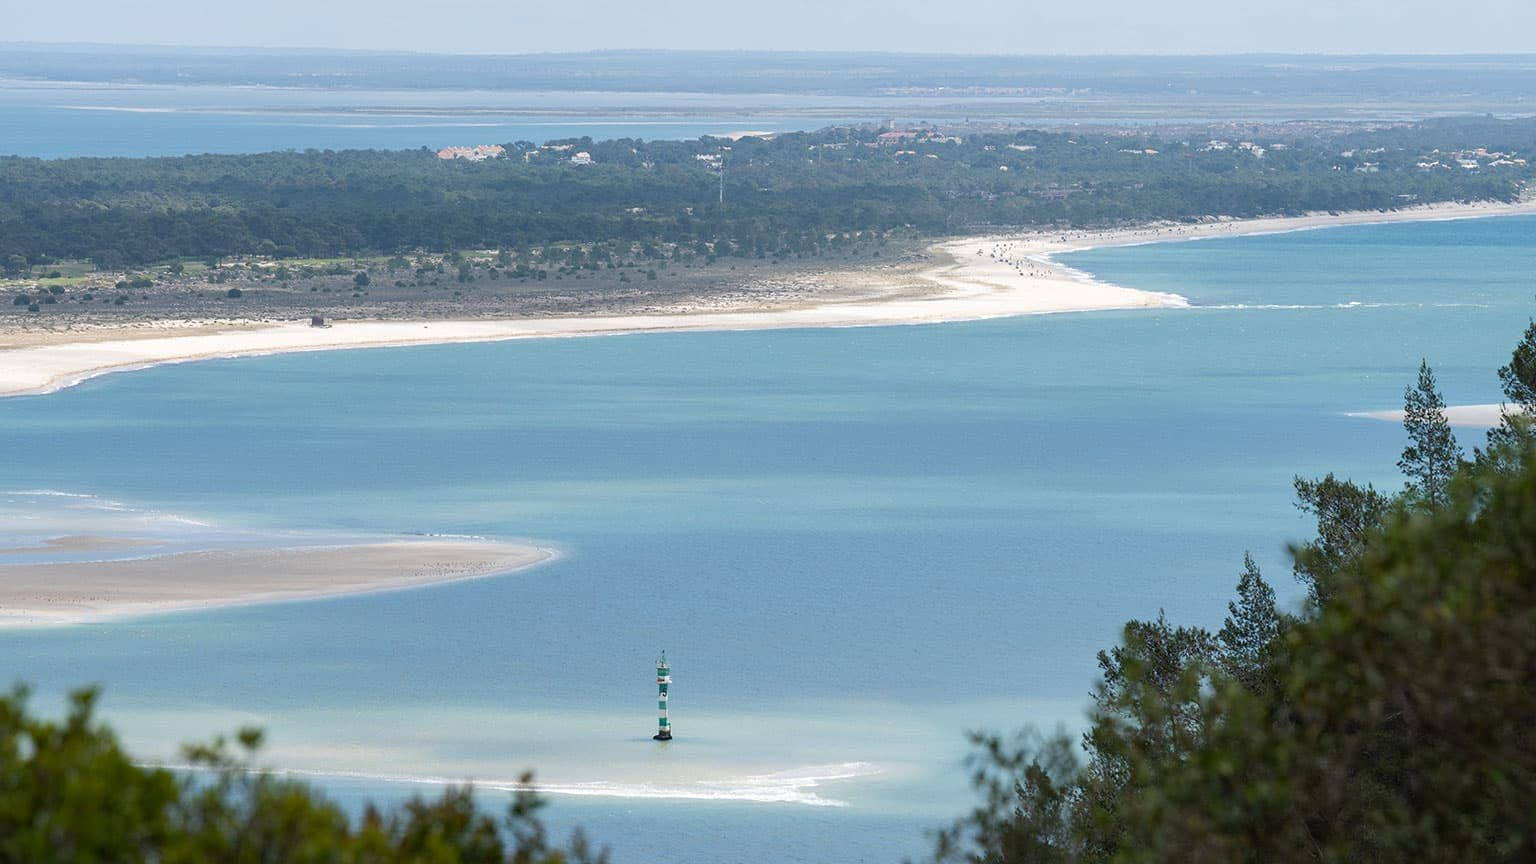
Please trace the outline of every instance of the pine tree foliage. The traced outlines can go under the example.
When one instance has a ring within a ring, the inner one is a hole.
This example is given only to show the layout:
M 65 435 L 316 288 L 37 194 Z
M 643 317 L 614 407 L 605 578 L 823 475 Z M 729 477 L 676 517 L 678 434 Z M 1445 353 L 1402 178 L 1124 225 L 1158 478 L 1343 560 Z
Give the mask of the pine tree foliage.
M 1502 455 L 1518 461 L 1525 453 L 1536 449 L 1536 321 L 1532 321 L 1513 350 L 1510 362 L 1497 371 L 1506 400 L 1500 423 L 1487 433 L 1488 447 L 1476 453 L 1476 460 L 1494 470 L 1500 469 L 1509 470 L 1510 464 L 1500 465 L 1491 464 Z
M 1527 410 L 1536 409 L 1536 321 L 1531 321 L 1515 348 L 1510 362 L 1497 371 L 1503 391 L 1509 402 Z
M 975 751 L 968 761 L 973 773 L 972 784 L 982 792 L 983 802 L 971 815 L 936 833 L 936 861 L 957 863 L 984 860 L 1031 862 L 1035 864 L 1069 864 L 1080 859 L 1080 842 L 1071 829 L 1071 811 L 1077 798 L 1077 777 L 1082 768 L 1076 745 L 1064 731 L 1047 739 L 1027 730 L 1010 742 L 991 734 L 972 733 L 969 737 Z M 979 859 L 973 853 L 975 849 L 990 850 L 987 858 Z
M 526 778 L 501 819 L 479 807 L 469 787 L 448 788 L 437 800 L 416 798 L 387 813 L 371 806 L 356 823 L 313 787 L 256 769 L 253 760 L 263 740 L 258 730 L 242 730 L 233 743 L 223 738 L 186 748 L 185 757 L 194 770 L 184 774 L 135 764 L 110 729 L 95 719 L 96 691 L 76 692 L 63 722 L 40 718 L 31 713 L 25 688 L 0 696 L 0 864 L 208 864 L 604 864 L 607 852 L 594 850 L 578 832 L 565 848 L 551 843 L 536 813 L 542 804 Z
M 1368 484 L 1363 487 L 1330 473 L 1319 480 L 1294 479 L 1298 509 L 1315 517 L 1317 536 L 1311 541 L 1292 548 L 1294 574 L 1307 589 L 1309 603 L 1316 606 L 1326 602 L 1334 589 L 1334 583 L 1353 567 L 1372 532 L 1381 524 L 1391 501 Z
M 1271 692 L 1274 687 L 1274 658 L 1284 624 L 1276 605 L 1275 591 L 1265 580 L 1249 552 L 1244 554 L 1244 570 L 1239 577 L 1236 599 L 1228 603 L 1229 613 L 1217 635 L 1219 646 L 1218 661 L 1221 671 L 1250 692 L 1259 693 Z
M 1438 505 L 1445 500 L 1450 479 L 1461 462 L 1463 454 L 1445 414 L 1446 405 L 1438 389 L 1433 371 L 1426 361 L 1421 361 L 1416 386 L 1405 388 L 1403 424 L 1410 440 L 1397 464 L 1407 478 L 1406 490 L 1411 498 L 1421 499 L 1432 505 Z
M 1005 846 L 971 833 L 972 844 L 951 845 L 944 860 L 1012 864 L 1147 864 L 1477 862 L 1508 864 L 1536 860 L 1536 615 L 1536 453 L 1525 418 L 1514 414 L 1473 463 L 1462 463 L 1445 431 L 1433 375 L 1425 364 L 1408 400 L 1422 425 L 1410 428 L 1409 488 L 1394 499 L 1334 476 L 1296 482 L 1299 507 L 1317 518 L 1317 538 L 1294 548 L 1295 569 L 1311 596 L 1298 617 L 1282 614 L 1252 557 L 1247 557 L 1224 625 L 1214 638 L 1159 620 L 1128 624 L 1121 647 L 1100 654 L 1101 678 L 1083 745 L 1089 757 L 1075 778 L 1052 774 L 1050 788 L 1027 781 L 1031 760 L 993 761 L 995 769 L 1015 777 L 1014 796 L 992 801 L 1013 832 Z M 1501 376 L 1513 401 L 1536 393 L 1536 337 L 1533 326 Z M 993 775 L 991 790 L 1009 785 Z

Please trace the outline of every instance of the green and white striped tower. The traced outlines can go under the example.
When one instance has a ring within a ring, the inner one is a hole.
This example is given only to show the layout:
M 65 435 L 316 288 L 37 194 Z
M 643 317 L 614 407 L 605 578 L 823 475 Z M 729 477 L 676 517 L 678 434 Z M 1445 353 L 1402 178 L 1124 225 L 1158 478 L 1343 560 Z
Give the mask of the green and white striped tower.
M 658 733 L 653 736 L 653 740 L 662 741 L 668 741 L 672 739 L 672 735 L 668 715 L 668 692 L 671 681 L 670 669 L 663 652 L 657 666 L 658 706 Z

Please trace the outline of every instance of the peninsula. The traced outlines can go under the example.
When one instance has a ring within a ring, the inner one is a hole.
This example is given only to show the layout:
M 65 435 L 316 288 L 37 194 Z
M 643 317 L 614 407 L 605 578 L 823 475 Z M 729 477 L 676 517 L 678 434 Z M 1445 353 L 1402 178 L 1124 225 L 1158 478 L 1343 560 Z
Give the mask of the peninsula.
M 1052 256 L 1086 248 L 1280 232 L 1379 222 L 1452 219 L 1536 213 L 1536 201 L 1432 204 L 1400 209 L 1245 219 L 1212 218 L 1194 223 L 1161 223 L 1101 230 L 1042 230 L 943 240 L 907 260 L 891 263 L 867 261 L 843 267 L 768 277 L 741 290 L 676 298 L 660 305 L 619 306 L 608 314 L 576 315 L 335 319 L 324 329 L 293 318 L 152 319 L 126 322 L 94 321 L 64 324 L 28 319 L 0 322 L 0 397 L 50 392 L 104 374 L 176 362 L 303 351 L 655 332 L 924 324 L 1038 314 L 1138 308 L 1177 308 L 1189 305 L 1183 296 L 1125 288 L 1088 278 L 1056 263 Z

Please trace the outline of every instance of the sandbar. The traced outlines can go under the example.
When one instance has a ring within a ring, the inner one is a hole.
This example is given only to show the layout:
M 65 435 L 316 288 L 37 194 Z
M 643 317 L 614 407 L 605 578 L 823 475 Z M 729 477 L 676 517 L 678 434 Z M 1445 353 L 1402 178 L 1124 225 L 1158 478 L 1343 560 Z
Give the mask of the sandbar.
M 506 573 L 550 559 L 555 554 L 550 549 L 481 540 L 425 539 L 318 547 L 220 549 L 139 558 L 72 563 L 0 564 L 0 626 L 37 626 L 91 623 L 149 614 L 404 589 Z
M 21 546 L 0 548 L 0 555 L 28 555 L 49 552 L 90 552 L 127 550 L 166 545 L 166 541 L 150 538 L 101 536 L 93 535 L 67 535 L 45 539 L 40 546 Z
M 1500 424 L 1505 413 L 1518 413 L 1521 409 L 1517 406 L 1511 406 L 1500 403 L 1447 406 L 1443 414 L 1450 426 L 1457 427 L 1490 428 Z M 1396 422 L 1403 422 L 1405 411 L 1399 410 L 1352 412 L 1348 416 Z

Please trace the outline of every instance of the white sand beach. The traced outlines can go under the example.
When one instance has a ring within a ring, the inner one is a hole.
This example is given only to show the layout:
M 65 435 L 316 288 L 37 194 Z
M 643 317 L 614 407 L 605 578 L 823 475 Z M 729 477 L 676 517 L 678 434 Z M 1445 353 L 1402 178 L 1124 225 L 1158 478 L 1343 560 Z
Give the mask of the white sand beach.
M 0 328 L 0 397 L 52 392 L 102 374 L 176 362 L 301 351 L 653 332 L 704 331 L 938 323 L 1037 314 L 1189 305 L 1182 297 L 1130 289 L 1091 280 L 1053 262 L 1052 255 L 1086 248 L 1290 231 L 1349 224 L 1466 218 L 1536 213 L 1536 202 L 1431 205 L 1406 209 L 1249 220 L 1214 219 L 1196 224 L 1168 224 L 1102 231 L 1041 231 L 942 242 L 933 248 L 934 262 L 920 267 L 830 271 L 812 278 L 811 299 L 748 305 L 726 300 L 653 314 L 610 316 L 428 321 L 341 320 L 321 329 L 304 322 L 254 321 L 171 321 L 49 330 Z
M 510 572 L 553 558 L 552 550 L 487 541 L 432 539 L 324 547 L 230 549 L 82 563 L 0 564 L 0 627 L 91 623 L 146 614 L 403 589 Z
M 1520 411 L 1519 406 L 1507 406 L 1500 403 L 1448 406 L 1443 414 L 1452 427 L 1490 428 L 1499 425 L 1506 410 L 1512 413 Z M 1401 423 L 1404 418 L 1404 410 L 1398 410 L 1351 412 L 1349 416 L 1366 418 Z

